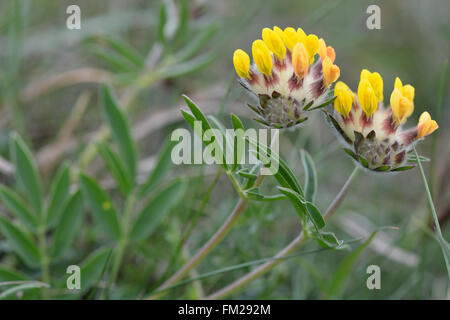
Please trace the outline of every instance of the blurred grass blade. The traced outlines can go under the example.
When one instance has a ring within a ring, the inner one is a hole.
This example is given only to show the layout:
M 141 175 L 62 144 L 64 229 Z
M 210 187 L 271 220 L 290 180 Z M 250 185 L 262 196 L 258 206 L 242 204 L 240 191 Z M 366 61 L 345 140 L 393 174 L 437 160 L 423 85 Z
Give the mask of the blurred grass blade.
M 16 176 L 18 179 L 20 184 L 25 191 L 26 195 L 33 206 L 38 216 L 41 216 L 42 198 L 41 183 L 36 168 L 35 162 L 31 152 L 18 134 L 12 134 L 11 139 L 11 157 L 16 167 Z
M 6 217 L 0 216 L 0 230 L 6 239 L 13 250 L 27 265 L 31 267 L 37 267 L 40 263 L 40 254 L 38 249 L 31 238 L 16 226 L 11 223 Z
M 152 171 L 149 175 L 147 179 L 143 184 L 139 192 L 140 196 L 142 197 L 151 192 L 161 183 L 168 172 L 172 165 L 171 155 L 172 149 L 176 143 L 176 141 L 172 141 L 168 140 L 161 148 L 161 150 L 159 153 L 158 158 L 154 167 Z
M 181 62 L 191 58 L 206 46 L 210 41 L 219 29 L 217 25 L 212 25 L 202 30 L 191 40 L 190 40 L 186 46 L 175 54 L 174 57 L 175 61 Z
M 187 190 L 187 182 L 182 180 L 177 180 L 170 185 L 150 200 L 137 216 L 130 234 L 130 238 L 134 240 L 140 240 L 145 238 L 152 234 L 160 224 L 165 216 L 182 200 Z
M 82 219 L 83 200 L 81 195 L 81 191 L 79 190 L 73 194 L 67 202 L 62 213 L 61 218 L 57 226 L 53 237 L 52 244 L 51 253 L 53 257 L 57 258 L 63 254 L 69 246 L 74 237 L 77 233 L 81 225 Z
M 117 240 L 120 238 L 121 230 L 116 209 L 107 194 L 102 190 L 97 182 L 88 176 L 81 173 L 80 176 L 80 180 L 84 198 L 85 199 L 96 222 L 112 239 Z
M 137 155 L 135 146 L 131 136 L 130 128 L 125 115 L 119 108 L 113 95 L 110 87 L 104 85 L 102 89 L 103 103 L 106 116 L 114 138 L 120 152 L 121 157 L 125 163 L 132 183 L 134 183 L 136 172 Z
M 440 245 L 444 258 L 445 263 L 447 271 L 447 275 L 450 282 L 450 268 L 449 257 L 448 246 L 446 241 L 443 237 L 439 222 L 439 220 L 433 201 L 430 189 L 418 154 L 414 145 L 413 148 L 419 169 L 426 193 L 427 199 L 431 210 L 434 223 L 436 230 L 439 245 Z
M 45 287 L 45 288 L 49 288 L 48 284 L 36 281 L 29 281 L 31 282 L 24 283 L 13 287 L 8 289 L 1 293 L 0 294 L 0 300 L 7 299 L 9 299 L 12 295 L 32 289 L 40 288 Z
M 80 269 L 82 277 L 81 278 L 81 292 L 82 294 L 86 292 L 101 278 L 102 274 L 111 252 L 111 248 L 104 248 L 98 250 L 87 257 L 85 261 L 81 265 Z
M 184 38 L 188 30 L 189 14 L 189 8 L 186 0 L 181 0 L 181 7 L 179 16 L 179 20 L 180 20 L 173 40 L 174 42 L 178 42 Z
M 140 69 L 133 63 L 126 59 L 121 55 L 118 54 L 114 51 L 110 49 L 98 46 L 99 45 L 89 45 L 89 50 L 96 56 L 107 63 L 112 71 L 122 73 L 127 73 L 136 72 Z
M 38 221 L 36 217 L 27 207 L 23 199 L 16 193 L 11 189 L 5 186 L 0 186 L 0 198 L 2 203 L 6 208 L 20 220 L 24 223 L 26 227 L 33 231 L 37 229 L 38 225 Z
M 351 275 L 351 272 L 355 264 L 357 259 L 365 249 L 371 242 L 376 235 L 379 230 L 375 230 L 366 241 L 353 251 L 342 261 L 334 274 L 330 287 L 329 295 L 334 298 L 340 297 L 342 291 L 346 281 Z
M 167 12 L 166 5 L 164 2 L 161 6 L 159 13 L 159 21 L 158 25 L 157 34 L 159 40 L 165 47 L 167 44 L 167 42 L 165 34 L 165 27 L 167 20 Z
M 119 55 L 131 62 L 135 65 L 140 68 L 144 66 L 145 62 L 143 57 L 133 47 L 121 40 L 117 38 L 107 35 L 103 35 L 99 36 L 96 36 L 86 41 L 94 41 L 98 43 L 107 45 L 115 51 Z
M 52 182 L 50 189 L 50 198 L 46 216 L 47 225 L 51 226 L 57 224 L 59 221 L 63 207 L 65 202 L 69 196 L 70 186 L 70 169 L 68 165 L 64 164 L 57 173 Z
M 101 142 L 97 143 L 97 148 L 111 174 L 114 178 L 120 190 L 124 196 L 128 195 L 132 188 L 132 186 L 123 162 L 114 150 L 112 150 L 108 144 Z
M 190 60 L 173 65 L 168 66 L 161 71 L 162 76 L 166 78 L 174 78 L 188 75 L 196 72 L 204 68 L 213 62 L 215 58 L 216 54 L 209 52 L 211 53 L 206 53 L 196 57 Z
M 23 281 L 28 279 L 26 275 L 16 270 L 11 269 L 1 266 L 0 267 L 0 284 L 1 282 L 18 281 Z
M 313 160 L 309 153 L 303 149 L 301 151 L 301 156 L 302 162 L 305 172 L 305 199 L 310 202 L 315 203 L 315 197 L 317 190 L 317 174 L 315 165 Z

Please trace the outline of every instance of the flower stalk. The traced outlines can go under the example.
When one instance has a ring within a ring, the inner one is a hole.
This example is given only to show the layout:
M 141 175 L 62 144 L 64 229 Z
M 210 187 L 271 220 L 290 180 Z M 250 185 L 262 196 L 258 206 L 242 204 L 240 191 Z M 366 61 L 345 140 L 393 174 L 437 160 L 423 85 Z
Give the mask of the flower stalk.
M 280 259 L 275 259 L 265 263 L 259 267 L 247 274 L 220 290 L 206 297 L 207 300 L 212 300 L 223 299 L 245 286 L 249 283 L 268 272 L 284 260 Z M 333 214 L 345 197 L 352 181 L 354 180 L 360 171 L 358 167 L 355 167 L 351 174 L 341 189 L 324 214 L 324 219 L 326 220 Z M 302 231 L 295 239 L 278 253 L 274 256 L 278 258 L 284 257 L 292 253 L 309 240 L 309 236 Z

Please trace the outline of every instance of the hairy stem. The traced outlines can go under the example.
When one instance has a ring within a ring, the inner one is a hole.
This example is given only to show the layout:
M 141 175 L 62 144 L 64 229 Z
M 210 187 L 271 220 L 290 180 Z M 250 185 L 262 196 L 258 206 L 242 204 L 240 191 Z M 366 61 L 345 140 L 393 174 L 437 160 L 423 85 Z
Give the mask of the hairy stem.
M 204 298 L 210 300 L 217 299 L 222 299 L 235 292 L 269 271 L 283 261 L 282 259 L 276 259 L 265 263 L 222 289 Z M 324 219 L 328 219 L 337 208 L 343 200 L 348 190 L 351 183 L 357 175 L 359 171 L 358 167 L 355 167 L 351 174 L 341 189 L 324 214 Z M 278 258 L 286 256 L 290 254 L 300 247 L 310 239 L 302 231 L 294 240 L 278 253 L 275 257 Z

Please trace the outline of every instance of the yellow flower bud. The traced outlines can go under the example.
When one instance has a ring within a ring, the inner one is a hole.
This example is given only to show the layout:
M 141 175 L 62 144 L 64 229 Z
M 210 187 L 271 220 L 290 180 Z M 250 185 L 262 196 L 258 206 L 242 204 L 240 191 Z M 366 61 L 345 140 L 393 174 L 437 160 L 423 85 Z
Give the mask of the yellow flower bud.
M 311 34 L 307 36 L 304 42 L 310 58 L 309 62 L 311 65 L 314 61 L 314 57 L 317 52 L 318 52 L 319 46 L 319 41 L 317 36 L 313 34 Z
M 420 139 L 434 132 L 439 127 L 436 121 L 431 119 L 431 115 L 427 112 L 423 112 L 420 117 L 418 123 L 418 132 L 417 136 L 419 140 Z
M 282 40 L 284 41 L 287 48 L 291 51 L 292 51 L 294 47 L 299 41 L 297 33 L 295 29 L 291 27 L 288 27 L 284 29 L 284 34 L 287 36 Z
M 308 53 L 303 43 L 297 43 L 293 49 L 292 54 L 292 63 L 294 70 L 295 73 L 300 79 L 304 77 L 304 75 L 308 72 L 309 68 L 309 58 Z
M 247 53 L 241 49 L 237 49 L 234 53 L 233 58 L 233 62 L 236 72 L 240 77 L 250 79 L 249 71 L 250 63 L 250 59 Z
M 413 112 L 414 108 L 412 101 L 405 97 L 398 88 L 394 88 L 390 98 L 390 102 L 393 116 L 393 118 L 398 125 L 403 124 L 406 120 Z
M 334 106 L 335 110 L 345 117 L 348 117 L 351 110 L 354 99 L 354 95 L 353 93 L 345 83 L 341 81 L 338 81 L 335 86 L 334 90 L 334 94 L 336 98 L 334 102 Z
M 297 30 L 297 37 L 299 42 L 304 42 L 307 36 L 305 32 L 304 32 L 302 28 L 299 27 Z
M 394 120 L 396 121 L 398 125 L 403 124 L 409 116 L 413 113 L 414 109 L 413 98 L 414 100 L 415 89 L 410 85 L 403 85 L 400 79 L 397 77 L 394 83 L 394 89 L 391 95 L 390 102 Z
M 334 63 L 336 56 L 334 48 L 330 46 L 327 47 L 325 42 L 324 39 L 320 38 L 318 41 L 319 44 L 318 53 L 321 59 L 322 60 L 323 60 L 327 57 L 329 57 L 332 63 L 333 62 Z
M 362 77 L 362 78 L 359 83 L 358 88 L 358 99 L 361 107 L 365 113 L 367 118 L 370 118 L 377 108 L 377 98 L 372 86 L 368 79 L 366 77 Z
M 253 59 L 255 62 L 260 72 L 267 76 L 271 76 L 272 72 L 272 65 L 273 67 L 272 57 L 269 50 L 266 45 L 263 41 L 258 39 L 253 42 L 252 47 L 252 53 Z
M 363 78 L 367 79 L 370 83 L 375 93 L 376 97 L 379 102 L 383 101 L 383 80 L 381 76 L 378 72 L 374 72 L 372 73 L 368 70 L 366 69 L 362 69 L 360 79 L 364 79 Z
M 279 60 L 283 60 L 285 56 L 286 52 L 286 48 L 283 41 L 279 35 L 274 31 L 268 28 L 264 28 L 262 31 L 262 37 L 265 44 L 266 44 L 270 51 L 271 51 L 277 56 Z
M 322 68 L 325 86 L 327 87 L 338 79 L 340 75 L 340 68 L 332 63 L 331 59 L 327 56 L 322 62 Z

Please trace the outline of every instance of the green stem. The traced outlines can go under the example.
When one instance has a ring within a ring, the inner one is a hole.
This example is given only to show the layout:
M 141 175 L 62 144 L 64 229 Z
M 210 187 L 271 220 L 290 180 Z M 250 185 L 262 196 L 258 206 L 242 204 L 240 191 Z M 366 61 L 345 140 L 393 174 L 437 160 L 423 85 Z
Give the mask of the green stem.
M 154 291 L 160 291 L 170 286 L 180 280 L 189 273 L 189 271 L 198 265 L 209 253 L 212 249 L 216 247 L 219 242 L 223 239 L 240 216 L 244 212 L 249 200 L 241 198 L 234 209 L 230 215 L 224 223 L 219 229 L 202 248 L 198 251 L 196 255 L 192 258 L 180 269 L 171 277 L 167 280 L 159 287 Z M 160 293 L 147 298 L 149 299 L 157 299 L 161 297 L 167 293 L 164 291 Z
M 134 193 L 131 193 L 127 198 L 125 203 L 124 214 L 121 221 L 123 226 L 122 235 L 118 243 L 116 254 L 115 254 L 111 272 L 110 285 L 114 285 L 116 281 L 127 245 L 129 240 L 129 227 L 134 204 L 136 200 L 136 197 Z
M 49 285 L 50 285 L 50 268 L 49 270 L 50 261 L 47 252 L 46 237 L 45 232 L 45 228 L 44 226 L 40 226 L 38 232 L 38 236 L 39 246 L 41 258 L 42 280 L 42 282 L 43 282 Z M 48 299 L 49 298 L 47 289 L 43 288 L 42 290 L 44 299 Z
M 436 210 L 433 201 L 429 186 L 420 160 L 415 146 L 414 145 L 413 149 L 415 153 L 419 169 L 425 189 L 427 196 L 428 202 L 431 209 L 438 238 L 440 246 L 443 253 L 446 266 L 449 280 L 450 280 L 450 267 L 446 251 L 445 244 L 445 239 L 443 238 L 438 218 Z
M 205 299 L 210 300 L 223 299 L 247 285 L 254 280 L 265 274 L 284 260 L 282 259 L 276 259 L 265 263 L 222 289 L 206 297 Z M 324 214 L 324 219 L 327 220 L 341 203 L 345 196 L 351 183 L 359 173 L 359 168 L 355 167 L 351 174 L 341 189 Z M 295 239 L 277 254 L 274 256 L 278 258 L 284 257 L 289 255 L 300 247 L 310 239 L 305 233 L 301 232 Z

